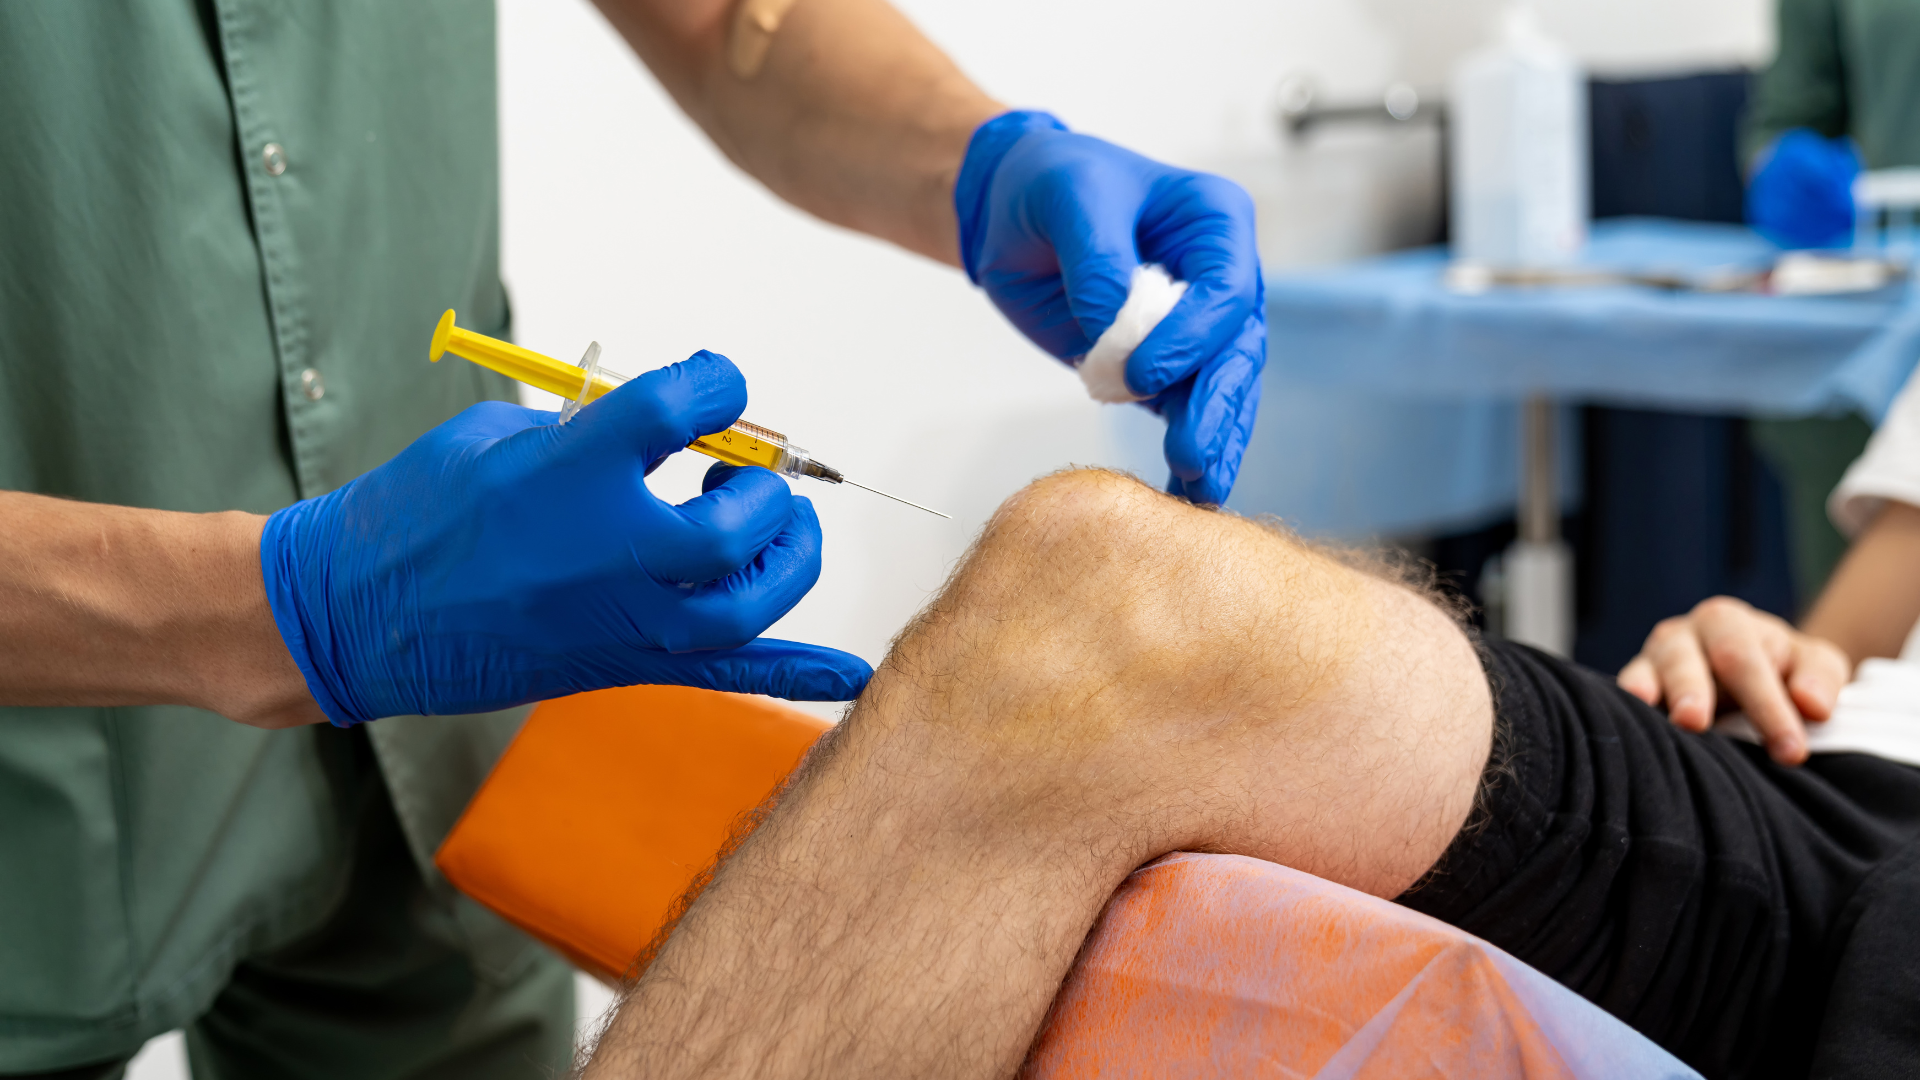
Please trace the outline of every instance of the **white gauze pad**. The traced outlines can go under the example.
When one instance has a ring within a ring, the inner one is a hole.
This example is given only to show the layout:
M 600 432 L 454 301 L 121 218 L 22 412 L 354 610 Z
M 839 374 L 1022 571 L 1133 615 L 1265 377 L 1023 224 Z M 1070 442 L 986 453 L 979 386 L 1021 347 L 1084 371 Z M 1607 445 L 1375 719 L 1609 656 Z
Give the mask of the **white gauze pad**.
M 1078 371 L 1092 399 L 1109 403 L 1123 403 L 1143 400 L 1128 388 L 1125 379 L 1126 365 L 1133 351 L 1171 310 L 1187 289 L 1187 283 L 1173 280 L 1164 268 L 1156 264 L 1144 264 L 1135 268 L 1127 297 L 1111 326 L 1101 335 L 1079 365 Z

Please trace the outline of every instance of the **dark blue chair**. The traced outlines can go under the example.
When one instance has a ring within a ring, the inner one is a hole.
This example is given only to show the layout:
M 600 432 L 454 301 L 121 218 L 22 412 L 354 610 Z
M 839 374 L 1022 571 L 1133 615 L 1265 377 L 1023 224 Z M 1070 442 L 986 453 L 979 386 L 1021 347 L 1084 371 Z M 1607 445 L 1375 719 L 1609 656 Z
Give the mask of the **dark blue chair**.
M 1605 671 L 1615 670 L 1633 656 L 1653 623 L 1715 594 L 1732 594 L 1790 619 L 1796 609 L 1782 486 L 1754 449 L 1744 418 L 1595 407 L 1583 409 L 1584 505 L 1572 531 L 1578 557 L 1576 659 Z M 1592 203 L 1595 218 L 1636 215 L 1730 222 L 1742 221 L 1743 183 L 1736 142 L 1751 76 L 1738 71 L 1638 81 L 1595 80 L 1590 84 Z

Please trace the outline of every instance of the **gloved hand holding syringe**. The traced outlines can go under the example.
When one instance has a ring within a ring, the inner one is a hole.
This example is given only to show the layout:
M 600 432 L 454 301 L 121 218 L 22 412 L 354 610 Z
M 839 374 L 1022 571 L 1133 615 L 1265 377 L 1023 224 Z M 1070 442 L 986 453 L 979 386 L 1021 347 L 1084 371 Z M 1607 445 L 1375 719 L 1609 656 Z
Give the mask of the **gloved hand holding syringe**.
M 435 328 L 428 358 L 436 363 L 447 351 L 535 388 L 555 394 L 567 402 L 560 415 L 560 423 L 566 423 L 578 409 L 629 381 L 629 377 L 599 366 L 600 345 L 592 342 L 578 366 L 456 326 L 454 310 L 447 310 Z M 761 467 L 791 478 L 806 476 L 834 484 L 845 483 L 947 519 L 949 515 L 846 479 L 840 472 L 811 458 L 805 450 L 790 443 L 781 433 L 741 420 L 724 430 L 698 437 L 687 447 L 731 465 Z

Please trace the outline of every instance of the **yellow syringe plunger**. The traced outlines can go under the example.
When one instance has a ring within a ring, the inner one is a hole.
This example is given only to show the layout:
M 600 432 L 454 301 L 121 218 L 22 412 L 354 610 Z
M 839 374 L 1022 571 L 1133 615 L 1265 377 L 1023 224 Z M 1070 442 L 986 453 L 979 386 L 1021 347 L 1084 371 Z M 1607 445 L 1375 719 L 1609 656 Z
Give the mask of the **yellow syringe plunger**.
M 455 325 L 455 312 L 449 308 L 437 323 L 430 346 L 429 358 L 433 363 L 449 352 L 523 383 L 570 401 L 581 399 L 581 405 L 598 398 L 626 379 L 615 381 L 606 377 L 610 373 L 599 372 L 589 381 L 587 370 L 504 341 L 473 332 Z

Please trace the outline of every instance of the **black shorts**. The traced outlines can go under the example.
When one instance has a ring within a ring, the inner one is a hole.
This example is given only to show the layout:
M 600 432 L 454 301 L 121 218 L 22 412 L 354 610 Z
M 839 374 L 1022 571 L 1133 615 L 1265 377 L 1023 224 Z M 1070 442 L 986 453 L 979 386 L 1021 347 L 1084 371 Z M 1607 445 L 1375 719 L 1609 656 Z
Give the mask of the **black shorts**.
M 1861 753 L 1820 755 L 1796 770 L 1777 766 L 1755 745 L 1682 731 L 1601 675 L 1521 646 L 1494 641 L 1482 651 L 1497 703 L 1496 739 L 1477 810 L 1433 871 L 1399 901 L 1486 939 L 1573 989 L 1710 1077 L 1920 1076 L 1920 770 Z

